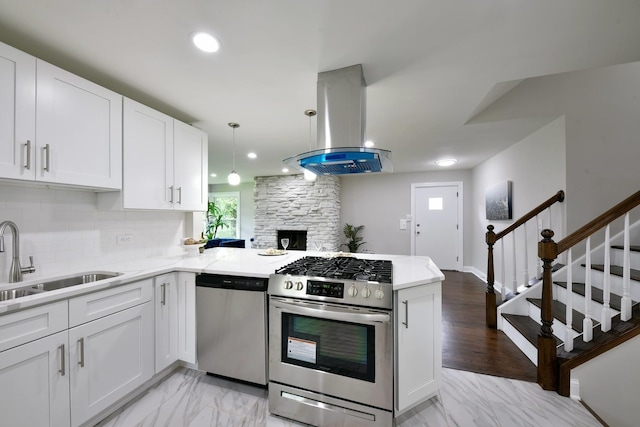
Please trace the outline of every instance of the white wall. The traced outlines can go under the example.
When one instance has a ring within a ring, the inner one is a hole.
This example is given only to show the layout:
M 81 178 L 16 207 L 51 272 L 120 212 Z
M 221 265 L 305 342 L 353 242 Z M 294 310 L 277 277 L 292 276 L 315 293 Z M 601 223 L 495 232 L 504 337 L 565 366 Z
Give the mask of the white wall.
M 156 256 L 177 255 L 185 252 L 178 246 L 184 236 L 185 213 L 172 212 L 117 211 L 107 212 L 98 210 L 96 193 L 85 191 L 41 188 L 0 184 L 0 221 L 11 220 L 19 226 L 21 261 L 23 266 L 28 265 L 28 257 L 33 255 L 37 273 L 26 275 L 25 279 L 42 275 L 65 274 L 71 270 L 89 269 L 108 264 Z M 0 282 L 7 281 L 11 262 L 13 237 L 7 228 L 5 232 L 5 252 L 0 254 Z M 125 245 L 116 245 L 117 235 L 131 234 L 133 243 Z
M 466 207 L 471 213 L 471 223 L 472 235 L 467 245 L 472 247 L 472 258 L 468 263 L 486 276 L 487 246 L 484 239 L 488 224 L 492 224 L 497 232 L 503 230 L 519 218 L 560 190 L 565 190 L 566 185 L 565 164 L 565 127 L 564 118 L 560 117 L 519 142 L 474 168 L 472 173 L 473 187 L 473 204 Z M 485 191 L 487 187 L 505 180 L 512 180 L 513 220 L 492 221 L 486 220 L 485 199 Z M 552 228 L 558 237 L 564 237 L 565 221 L 563 209 L 557 205 L 551 211 Z M 505 251 L 508 255 L 505 276 L 509 281 L 513 275 L 511 259 L 511 237 L 506 237 L 505 242 Z M 535 222 L 527 228 L 528 246 L 535 247 L 535 242 L 541 240 Z M 528 253 L 529 265 L 529 277 L 535 276 L 535 270 L 538 260 L 536 251 L 530 249 Z M 522 232 L 517 231 L 516 247 L 521 255 L 523 251 L 521 244 L 524 239 Z M 496 252 L 494 257 L 496 264 L 497 281 L 501 281 L 498 267 L 500 245 L 496 245 Z M 524 283 L 523 269 L 524 262 L 517 264 L 517 278 Z M 543 222 L 543 228 L 549 228 L 549 219 L 546 213 L 539 217 Z
M 464 251 L 463 255 L 465 262 L 471 259 L 470 249 L 471 234 L 469 225 L 471 218 L 467 207 L 472 205 L 473 184 L 470 170 L 446 170 L 435 172 L 372 174 L 341 177 L 341 224 L 365 225 L 362 235 L 366 244 L 361 247 L 361 251 L 392 254 L 411 255 L 411 227 L 400 231 L 399 221 L 411 213 L 411 183 L 417 183 L 462 181 L 464 190 Z
M 567 232 L 574 231 L 614 205 L 637 191 L 640 180 L 640 168 L 636 165 L 640 155 L 640 122 L 638 114 L 640 110 L 640 62 L 527 79 L 521 83 L 476 117 L 474 121 L 494 121 L 535 117 L 566 117 L 566 148 Z
M 579 381 L 579 388 L 580 398 L 604 420 L 609 426 L 637 426 L 640 419 L 640 405 L 638 405 L 638 394 L 640 390 L 640 372 L 637 368 L 637 356 L 640 352 L 640 337 L 636 337 L 572 370 L 570 379 Z

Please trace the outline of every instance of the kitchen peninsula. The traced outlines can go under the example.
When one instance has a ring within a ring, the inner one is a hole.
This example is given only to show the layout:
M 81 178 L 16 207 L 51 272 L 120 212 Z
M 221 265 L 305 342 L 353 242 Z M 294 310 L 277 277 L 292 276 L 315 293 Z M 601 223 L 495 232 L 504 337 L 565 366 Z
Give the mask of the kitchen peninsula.
M 48 378 L 36 378 L 21 383 L 25 390 L 8 395 L 20 396 L 42 388 L 50 392 L 38 394 L 41 405 L 29 403 L 30 407 L 51 407 L 53 411 L 40 414 L 32 409 L 31 420 L 44 423 L 46 416 L 56 425 L 86 425 L 99 420 L 172 371 L 179 362 L 197 368 L 195 349 L 195 276 L 200 273 L 268 278 L 279 268 L 304 257 L 324 257 L 337 255 L 333 253 L 290 251 L 284 255 L 267 256 L 259 249 L 212 248 L 199 255 L 155 258 L 102 266 L 104 271 L 122 273 L 112 278 L 0 302 L 0 358 L 0 369 L 17 379 L 39 367 L 20 368 L 20 361 L 39 354 L 47 357 L 30 359 L 45 363 L 49 371 L 59 373 Z M 376 254 L 355 254 L 356 258 L 391 261 L 393 265 L 393 361 L 394 406 L 389 416 L 396 416 L 437 393 L 440 386 L 441 354 L 441 284 L 444 276 L 428 257 L 418 257 Z M 139 360 L 138 371 L 121 372 L 120 360 Z M 123 386 L 107 391 L 105 378 L 115 374 Z M 22 282 L 19 286 L 32 286 L 50 278 L 41 277 Z M 17 287 L 6 283 L 0 285 L 0 290 Z M 46 318 L 48 327 L 33 323 Z M 25 405 L 17 401 L 16 409 Z M 118 331 L 109 337 L 107 331 Z M 135 354 L 123 354 L 133 349 Z M 15 380 L 1 384 L 16 384 Z M 382 425 L 369 422 L 362 425 Z

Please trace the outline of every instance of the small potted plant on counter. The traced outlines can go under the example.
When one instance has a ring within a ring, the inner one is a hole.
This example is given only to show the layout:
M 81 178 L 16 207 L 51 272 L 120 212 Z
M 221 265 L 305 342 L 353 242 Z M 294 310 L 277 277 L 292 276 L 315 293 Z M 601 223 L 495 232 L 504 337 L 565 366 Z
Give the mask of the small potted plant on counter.
M 349 252 L 354 253 L 358 252 L 358 248 L 367 242 L 362 242 L 363 238 L 358 234 L 364 229 L 364 225 L 354 226 L 350 224 L 345 223 L 343 230 L 344 235 L 348 239 L 347 242 L 340 245 L 341 247 L 344 246 L 348 248 Z

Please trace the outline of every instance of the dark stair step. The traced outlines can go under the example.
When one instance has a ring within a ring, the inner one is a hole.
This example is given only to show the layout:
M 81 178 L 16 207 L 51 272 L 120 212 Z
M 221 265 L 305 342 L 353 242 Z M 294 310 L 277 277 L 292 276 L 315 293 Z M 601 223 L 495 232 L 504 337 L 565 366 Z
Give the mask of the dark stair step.
M 601 289 L 592 286 L 591 292 L 592 294 L 592 300 L 604 305 L 603 292 Z M 610 294 L 610 307 L 616 309 L 617 311 L 621 311 L 621 297 L 616 294 Z M 584 297 L 585 295 L 585 283 L 572 283 L 572 291 Z M 567 282 L 554 281 L 554 283 L 566 289 L 567 285 Z M 636 302 L 632 301 L 632 305 Z
M 528 316 L 509 314 L 502 314 L 502 317 L 506 320 L 528 340 L 533 346 L 537 348 L 537 340 L 541 330 L 541 325 L 536 322 Z M 556 346 L 560 346 L 564 343 L 555 336 L 556 342 Z
M 635 252 L 640 252 L 640 246 L 635 245 L 631 245 L 630 247 L 630 251 Z M 616 249 L 623 250 L 625 246 L 621 245 L 612 245 L 611 248 Z
M 623 267 L 616 265 L 610 265 L 610 273 L 617 276 L 622 277 L 623 275 Z M 636 281 L 640 281 L 640 270 L 630 269 L 630 279 Z M 604 265 L 600 264 L 592 264 L 592 269 L 603 272 L 605 272 Z M 581 263 L 582 267 L 586 267 L 586 265 Z
M 559 301 L 555 300 L 553 302 L 553 308 L 554 318 L 566 325 L 566 305 Z M 572 328 L 579 333 L 583 333 L 583 321 L 585 316 L 581 313 L 575 310 L 572 310 Z M 542 310 L 542 299 L 531 298 L 527 298 L 527 302 L 528 301 Z M 594 320 L 594 325 L 598 323 L 598 322 Z

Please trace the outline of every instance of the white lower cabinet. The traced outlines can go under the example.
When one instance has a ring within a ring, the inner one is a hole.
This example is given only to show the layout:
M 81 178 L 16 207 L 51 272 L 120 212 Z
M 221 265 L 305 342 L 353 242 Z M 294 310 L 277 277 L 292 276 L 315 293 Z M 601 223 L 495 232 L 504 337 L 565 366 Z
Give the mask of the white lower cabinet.
M 67 340 L 67 330 L 0 352 L 0 391 L 1 425 L 19 427 L 43 426 L 57 427 L 70 425 L 69 400 L 69 362 L 66 356 Z
M 69 354 L 71 386 L 70 390 L 71 410 L 71 426 L 77 426 L 88 420 L 143 384 L 153 376 L 153 305 L 149 302 L 136 306 L 73 328 L 69 330 Z
M 178 340 L 178 288 L 177 273 L 171 273 L 155 277 L 154 282 L 155 327 L 155 373 L 159 372 L 178 360 L 179 345 Z
M 404 289 L 397 291 L 395 300 L 396 326 L 396 341 L 395 345 L 396 363 L 396 416 L 419 403 L 435 395 L 441 385 L 442 358 L 441 351 L 442 328 L 441 315 L 441 283 L 437 282 Z
M 196 364 L 196 350 L 197 346 L 196 339 L 195 286 L 195 273 L 180 272 L 178 275 L 178 333 L 179 347 L 178 356 L 181 361 L 192 364 Z

